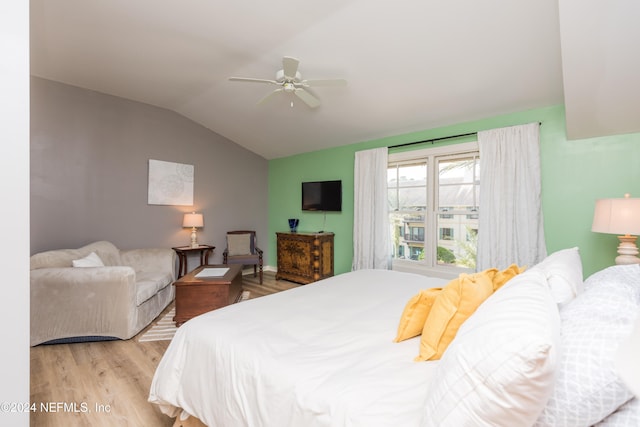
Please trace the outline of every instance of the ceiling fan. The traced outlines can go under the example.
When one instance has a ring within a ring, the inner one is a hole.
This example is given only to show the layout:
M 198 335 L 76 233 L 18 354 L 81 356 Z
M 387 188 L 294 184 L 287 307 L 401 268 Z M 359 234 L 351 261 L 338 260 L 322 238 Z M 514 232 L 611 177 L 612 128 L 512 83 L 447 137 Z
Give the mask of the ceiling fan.
M 277 72 L 275 80 L 254 78 L 236 77 L 230 77 L 229 80 L 236 81 L 266 83 L 275 85 L 279 87 L 267 95 L 258 102 L 259 105 L 264 102 L 272 96 L 278 93 L 291 93 L 296 96 L 311 108 L 317 108 L 320 104 L 320 100 L 305 88 L 311 87 L 326 86 L 341 86 L 346 85 L 346 80 L 342 79 L 315 79 L 309 80 L 303 79 L 298 69 L 299 64 L 299 60 L 295 58 L 285 56 L 283 59 L 283 68 Z

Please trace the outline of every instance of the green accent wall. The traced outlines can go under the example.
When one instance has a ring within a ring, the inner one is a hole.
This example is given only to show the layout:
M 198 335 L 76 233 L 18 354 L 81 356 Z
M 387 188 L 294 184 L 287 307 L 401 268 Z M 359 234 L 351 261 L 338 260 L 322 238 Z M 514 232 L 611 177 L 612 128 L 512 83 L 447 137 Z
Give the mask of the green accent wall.
M 288 218 L 300 218 L 299 231 L 330 231 L 335 233 L 335 274 L 350 271 L 352 258 L 353 202 L 353 166 L 356 151 L 472 132 L 533 122 L 540 122 L 542 182 L 542 197 L 547 253 L 575 246 L 580 248 L 585 278 L 594 272 L 614 264 L 618 242 L 616 236 L 590 232 L 595 200 L 599 198 L 621 197 L 626 193 L 631 193 L 632 197 L 640 197 L 640 133 L 578 140 L 566 140 L 564 107 L 554 106 L 455 125 L 401 135 L 277 159 L 269 160 L 269 245 L 267 265 L 276 266 L 276 231 L 288 231 Z M 343 184 L 343 211 L 338 213 L 302 212 L 301 207 L 301 182 L 307 181 L 330 180 L 341 179 Z M 462 139 L 450 143 L 468 141 L 469 137 Z

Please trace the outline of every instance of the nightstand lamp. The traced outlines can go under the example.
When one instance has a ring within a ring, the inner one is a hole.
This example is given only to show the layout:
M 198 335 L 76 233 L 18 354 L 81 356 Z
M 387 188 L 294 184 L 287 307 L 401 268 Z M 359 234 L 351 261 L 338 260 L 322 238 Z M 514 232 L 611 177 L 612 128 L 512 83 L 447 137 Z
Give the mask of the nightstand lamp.
M 600 199 L 596 201 L 594 216 L 592 227 L 592 231 L 602 233 L 617 234 L 620 241 L 618 248 L 618 255 L 615 260 L 616 264 L 633 264 L 640 263 L 640 258 L 637 256 L 639 252 L 636 242 L 636 236 L 640 234 L 640 198 L 633 198 L 627 193 L 624 198 L 604 199 Z
M 190 227 L 191 229 L 191 245 L 190 243 L 191 248 L 195 248 L 199 247 L 197 240 L 196 229 L 203 227 L 204 224 L 203 219 L 203 215 L 198 213 L 193 212 L 184 214 L 183 227 L 187 228 Z

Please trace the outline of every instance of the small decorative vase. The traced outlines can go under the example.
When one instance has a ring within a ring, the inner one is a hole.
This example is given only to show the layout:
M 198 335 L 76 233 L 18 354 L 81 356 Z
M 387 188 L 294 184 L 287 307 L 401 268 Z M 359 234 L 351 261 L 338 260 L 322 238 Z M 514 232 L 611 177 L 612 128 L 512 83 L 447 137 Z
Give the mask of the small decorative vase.
M 299 223 L 299 219 L 295 218 L 290 218 L 292 219 L 288 219 L 288 222 L 290 230 L 293 233 L 297 232 L 297 228 Z

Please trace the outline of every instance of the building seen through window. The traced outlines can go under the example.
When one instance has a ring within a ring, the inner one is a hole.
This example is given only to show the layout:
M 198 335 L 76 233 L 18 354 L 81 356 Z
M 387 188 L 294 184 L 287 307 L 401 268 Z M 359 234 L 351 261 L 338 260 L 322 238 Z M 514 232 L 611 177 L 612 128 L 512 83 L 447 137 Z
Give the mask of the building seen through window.
M 390 227 L 394 260 L 403 260 L 416 262 L 428 267 L 446 266 L 450 268 L 463 270 L 475 269 L 476 250 L 479 212 L 479 158 L 477 149 L 456 154 L 456 146 L 452 145 L 449 150 L 442 147 L 438 150 L 420 150 L 412 159 L 411 154 L 403 153 L 400 160 L 395 160 L 391 155 L 388 170 L 388 198 Z M 429 156 L 429 151 L 436 153 Z

